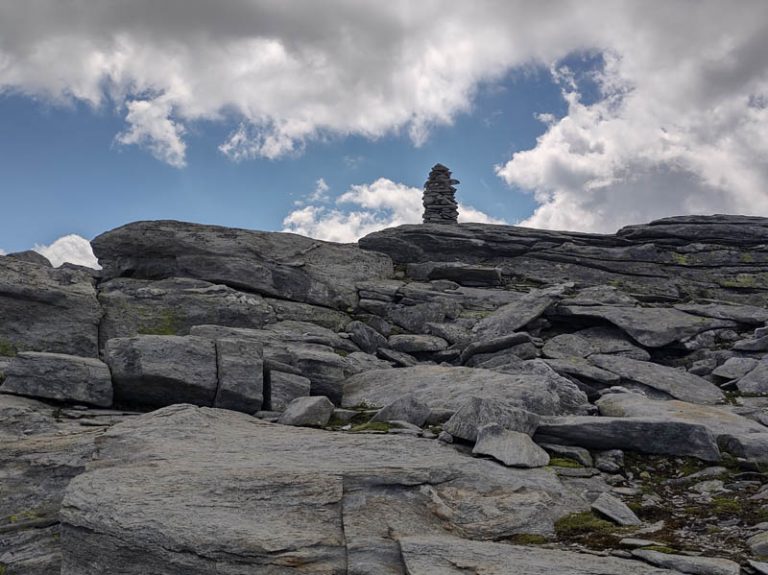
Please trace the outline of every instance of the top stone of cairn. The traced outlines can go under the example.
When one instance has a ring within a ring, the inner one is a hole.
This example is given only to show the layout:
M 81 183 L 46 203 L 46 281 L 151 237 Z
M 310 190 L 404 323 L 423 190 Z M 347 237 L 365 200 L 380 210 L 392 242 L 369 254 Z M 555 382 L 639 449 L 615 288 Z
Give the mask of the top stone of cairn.
M 451 178 L 451 171 L 445 166 L 438 163 L 432 169 L 424 186 L 423 201 L 424 208 L 423 223 L 456 224 L 458 216 L 458 206 L 454 196 L 457 189 L 452 186 L 460 181 Z

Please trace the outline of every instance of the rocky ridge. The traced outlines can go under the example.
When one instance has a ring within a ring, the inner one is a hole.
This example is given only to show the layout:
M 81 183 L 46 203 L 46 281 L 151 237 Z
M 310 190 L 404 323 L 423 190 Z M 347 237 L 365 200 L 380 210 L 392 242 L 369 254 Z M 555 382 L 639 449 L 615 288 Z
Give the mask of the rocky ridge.
M 624 228 L 614 235 L 579 234 L 480 224 L 411 224 L 377 232 L 347 246 L 291 235 L 165 221 L 133 223 L 101 235 L 92 243 L 103 270 L 52 266 L 36 257 L 0 256 L 0 573 L 124 574 L 293 573 L 323 574 L 566 573 L 583 574 L 768 573 L 768 427 L 768 219 L 734 216 L 687 216 Z

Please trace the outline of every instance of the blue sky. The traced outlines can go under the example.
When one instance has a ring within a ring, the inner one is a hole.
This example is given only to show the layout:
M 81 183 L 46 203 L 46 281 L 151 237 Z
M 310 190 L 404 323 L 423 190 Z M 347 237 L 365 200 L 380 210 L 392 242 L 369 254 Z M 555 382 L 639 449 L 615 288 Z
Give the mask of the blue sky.
M 365 0 L 330 0 L 321 7 L 310 1 L 225 0 L 215 6 L 202 0 L 132 0 L 80 0 L 74 3 L 41 1 L 0 4 L 0 197 L 6 217 L 0 232 L 0 250 L 7 252 L 50 246 L 70 233 L 87 239 L 133 220 L 167 218 L 265 230 L 286 230 L 338 241 L 352 241 L 373 229 L 419 220 L 420 188 L 434 162 L 446 163 L 461 182 L 458 193 L 465 219 L 610 233 L 621 226 L 675 214 L 724 212 L 766 214 L 768 202 L 768 3 L 746 0 L 734 11 L 728 2 L 674 0 L 660 7 L 641 2 L 490 0 L 383 4 Z M 87 248 L 71 239 L 52 254 L 59 260 Z

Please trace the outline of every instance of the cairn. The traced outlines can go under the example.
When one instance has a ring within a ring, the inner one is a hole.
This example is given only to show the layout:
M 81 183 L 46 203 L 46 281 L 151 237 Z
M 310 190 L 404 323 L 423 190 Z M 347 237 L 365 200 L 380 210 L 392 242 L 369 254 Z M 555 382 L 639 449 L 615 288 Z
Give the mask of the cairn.
M 454 196 L 457 189 L 452 186 L 460 181 L 451 178 L 451 171 L 445 166 L 438 163 L 432 169 L 424 186 L 423 201 L 424 208 L 423 223 L 456 224 L 458 216 L 458 206 Z

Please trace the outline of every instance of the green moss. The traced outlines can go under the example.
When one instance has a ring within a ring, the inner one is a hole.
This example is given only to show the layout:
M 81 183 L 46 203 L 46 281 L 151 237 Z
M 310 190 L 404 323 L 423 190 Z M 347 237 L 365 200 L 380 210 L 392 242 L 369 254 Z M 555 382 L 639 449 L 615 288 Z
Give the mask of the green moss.
M 521 545 L 539 545 L 544 544 L 549 542 L 549 539 L 545 536 L 538 534 L 534 534 L 524 533 L 522 534 L 516 534 L 510 537 L 508 540 L 511 543 Z
M 4 339 L 0 338 L 0 356 L 10 357 L 14 357 L 17 353 L 17 349 L 15 345 L 11 341 Z
M 676 251 L 671 254 L 672 259 L 676 264 L 686 266 L 690 264 L 688 256 L 684 254 L 677 253 Z
M 584 466 L 574 460 L 562 457 L 551 457 L 550 459 L 549 466 L 563 467 L 568 468 L 581 468 Z
M 754 257 L 752 253 L 748 252 L 742 252 L 739 257 L 740 262 L 745 263 L 753 263 L 754 261 Z
M 368 422 L 351 428 L 350 432 L 373 431 L 386 432 L 390 430 L 390 425 L 385 422 Z
M 677 552 L 672 548 L 667 546 L 659 545 L 649 545 L 651 546 L 642 547 L 642 550 L 654 551 L 667 554 L 674 554 Z
M 138 333 L 144 335 L 179 335 L 184 326 L 184 317 L 174 310 L 165 310 L 157 316 L 152 318 L 138 328 Z
M 30 510 L 26 510 L 21 512 L 8 516 L 8 523 L 15 523 L 37 519 L 41 517 L 41 514 L 36 511 Z
M 755 274 L 741 273 L 736 275 L 732 278 L 719 280 L 719 284 L 723 287 L 734 288 L 756 288 L 759 286 L 765 285 L 766 274 Z
M 7 565 L 4 563 L 0 562 L 0 575 L 6 575 L 7 573 Z
M 335 353 L 340 356 L 343 357 L 347 357 L 349 354 L 350 353 L 344 350 L 334 349 Z
M 608 521 L 597 517 L 593 512 L 586 512 L 574 513 L 565 516 L 557 520 L 554 525 L 557 536 L 562 539 L 570 538 L 579 535 L 593 533 L 606 533 L 614 530 L 614 525 Z

